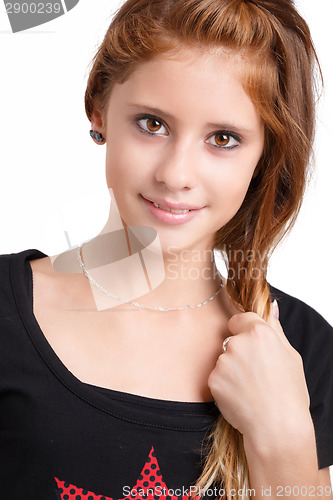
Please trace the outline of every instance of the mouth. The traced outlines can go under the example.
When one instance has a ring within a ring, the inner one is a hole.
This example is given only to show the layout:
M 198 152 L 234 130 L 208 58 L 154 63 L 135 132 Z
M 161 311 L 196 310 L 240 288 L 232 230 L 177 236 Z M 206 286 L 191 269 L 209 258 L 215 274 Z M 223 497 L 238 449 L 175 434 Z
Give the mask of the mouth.
M 189 205 L 182 203 L 174 203 L 168 202 L 164 200 L 158 199 L 149 199 L 144 197 L 140 195 L 142 200 L 146 205 L 150 212 L 153 217 L 164 223 L 171 224 L 179 224 L 187 222 L 193 219 L 202 209 Z
M 196 206 L 185 203 L 175 202 L 169 202 L 169 201 L 158 198 L 149 197 L 145 197 L 141 195 L 144 199 L 152 204 L 157 208 L 167 211 L 169 211 L 172 213 L 186 213 L 190 211 L 197 210 L 198 210 L 204 207 L 201 206 Z
M 158 204 L 149 200 L 146 201 L 148 201 L 157 208 L 170 212 L 176 214 L 184 214 L 189 212 L 192 210 L 188 209 L 180 210 L 172 209 L 168 207 L 161 205 Z

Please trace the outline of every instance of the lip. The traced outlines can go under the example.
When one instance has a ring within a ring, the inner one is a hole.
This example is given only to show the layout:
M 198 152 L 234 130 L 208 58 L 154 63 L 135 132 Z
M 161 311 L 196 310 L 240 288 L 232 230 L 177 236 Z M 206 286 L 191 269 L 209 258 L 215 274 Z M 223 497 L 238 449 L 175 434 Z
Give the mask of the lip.
M 145 197 L 141 195 L 144 199 L 149 201 L 153 203 L 156 203 L 163 206 L 171 209 L 180 210 L 199 210 L 205 207 L 200 207 L 184 203 L 179 203 L 169 202 L 166 200 L 161 198 L 149 197 Z
M 182 224 L 187 222 L 191 220 L 199 214 L 204 206 L 200 209 L 194 209 L 184 208 L 189 205 L 172 204 L 173 206 L 164 202 L 164 203 L 160 202 L 160 204 L 164 206 L 168 206 L 176 210 L 190 210 L 189 212 L 182 214 L 176 214 L 154 206 L 153 202 L 141 196 L 144 203 L 147 207 L 149 211 L 154 217 L 160 221 L 169 224 Z M 154 197 L 154 202 L 158 204 L 157 200 L 156 202 Z

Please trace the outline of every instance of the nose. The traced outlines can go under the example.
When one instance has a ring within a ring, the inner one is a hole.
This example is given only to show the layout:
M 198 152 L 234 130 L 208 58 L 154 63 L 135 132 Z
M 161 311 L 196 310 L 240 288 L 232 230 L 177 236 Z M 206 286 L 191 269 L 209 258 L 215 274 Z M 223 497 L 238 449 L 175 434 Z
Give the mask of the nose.
M 155 171 L 155 178 L 159 183 L 163 183 L 171 191 L 175 191 L 192 189 L 196 183 L 196 162 L 193 147 L 189 144 L 179 144 L 175 143 L 170 145 L 166 150 L 164 155 L 157 164 Z

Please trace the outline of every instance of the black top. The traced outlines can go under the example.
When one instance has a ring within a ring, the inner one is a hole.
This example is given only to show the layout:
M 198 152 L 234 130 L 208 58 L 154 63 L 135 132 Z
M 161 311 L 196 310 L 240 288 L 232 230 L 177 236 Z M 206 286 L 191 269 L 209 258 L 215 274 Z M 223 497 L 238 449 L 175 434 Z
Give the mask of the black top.
M 98 387 L 81 382 L 64 365 L 48 343 L 33 314 L 33 299 L 32 270 L 27 261 L 47 256 L 38 250 L 28 250 L 0 257 L 0 497 L 9 500 L 68 500 L 123 499 L 174 500 L 182 495 L 187 500 L 190 493 L 189 487 L 194 484 L 200 473 L 201 445 L 220 413 L 213 402 L 201 403 L 168 401 L 150 398 Z M 279 303 L 281 325 L 290 342 L 302 355 L 311 401 L 311 412 L 315 427 L 320 469 L 333 464 L 333 370 L 331 361 L 333 350 L 333 329 L 317 312 L 299 300 L 271 287 L 272 293 Z

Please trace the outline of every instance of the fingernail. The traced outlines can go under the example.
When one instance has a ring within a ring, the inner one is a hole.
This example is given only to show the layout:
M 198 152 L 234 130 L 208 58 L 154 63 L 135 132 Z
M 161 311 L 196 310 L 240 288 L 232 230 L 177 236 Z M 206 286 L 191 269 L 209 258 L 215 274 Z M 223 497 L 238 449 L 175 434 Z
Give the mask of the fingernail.
M 277 319 L 279 319 L 279 309 L 278 304 L 276 299 L 275 298 L 272 304 L 272 310 L 273 316 Z

